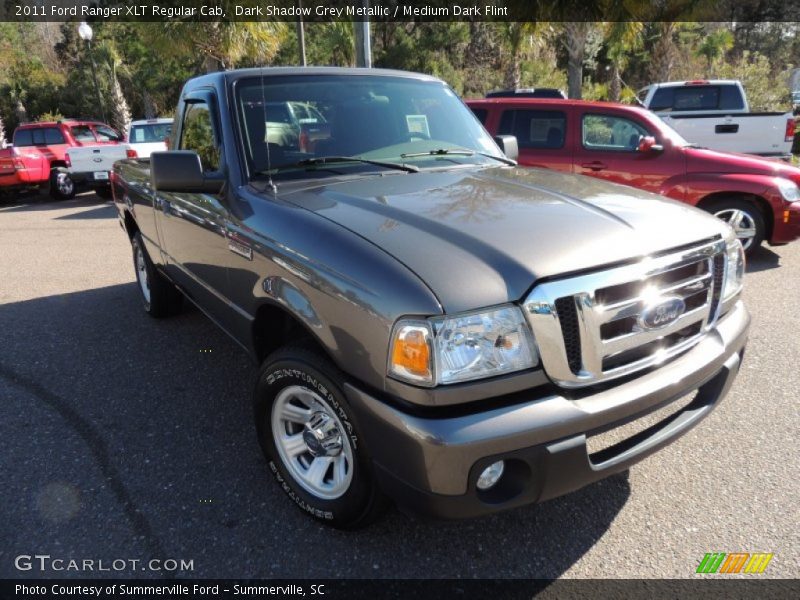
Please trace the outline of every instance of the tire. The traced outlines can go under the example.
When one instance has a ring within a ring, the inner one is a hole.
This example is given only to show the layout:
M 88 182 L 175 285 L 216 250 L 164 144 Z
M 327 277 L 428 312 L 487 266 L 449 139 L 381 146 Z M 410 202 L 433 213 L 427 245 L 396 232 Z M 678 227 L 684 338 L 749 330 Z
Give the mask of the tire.
M 52 169 L 50 173 L 49 182 L 49 192 L 52 198 L 56 200 L 65 200 L 73 198 L 76 192 L 76 187 L 74 182 L 67 173 L 62 172 L 57 169 Z
M 160 274 L 151 261 L 142 240 L 140 233 L 136 232 L 131 241 L 134 267 L 137 281 L 137 285 L 145 312 L 151 316 L 157 318 L 167 317 L 178 313 L 182 305 L 182 295 L 173 284 Z
M 356 529 L 368 525 L 382 514 L 388 503 L 375 484 L 370 457 L 364 444 L 356 418 L 342 390 L 344 377 L 328 360 L 315 352 L 304 348 L 286 347 L 275 352 L 267 358 L 260 369 L 254 393 L 254 415 L 258 439 L 270 470 L 278 484 L 298 508 L 314 519 L 339 529 Z M 293 442 L 281 442 L 279 437 L 299 435 Z
M 113 194 L 112 190 L 110 186 L 102 186 L 94 190 L 98 197 L 105 200 L 113 199 Z
M 759 248 L 765 237 L 766 228 L 763 214 L 756 204 L 750 201 L 734 198 L 716 200 L 702 206 L 703 209 L 726 222 L 733 228 L 741 242 L 747 255 Z

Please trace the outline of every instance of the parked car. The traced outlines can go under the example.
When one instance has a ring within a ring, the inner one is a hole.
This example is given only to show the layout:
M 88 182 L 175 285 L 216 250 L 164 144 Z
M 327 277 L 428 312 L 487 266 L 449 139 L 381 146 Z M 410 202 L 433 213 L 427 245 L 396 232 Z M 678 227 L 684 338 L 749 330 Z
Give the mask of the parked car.
M 793 112 L 796 116 L 800 110 L 800 90 L 796 90 L 791 93 L 792 100 Z
M 563 91 L 555 88 L 520 88 L 516 89 L 512 89 L 492 91 L 486 94 L 486 98 L 551 98 L 566 99 L 567 97 Z
M 87 146 L 102 146 L 119 144 L 120 136 L 107 125 L 95 121 L 65 120 L 56 122 L 23 123 L 14 131 L 13 146 L 0 151 L 0 187 L 8 189 L 40 186 L 48 183 L 51 196 L 56 199 L 66 199 L 75 196 L 75 183 L 67 172 L 65 154 L 69 149 Z
M 167 141 L 170 136 L 174 119 L 168 118 L 158 118 L 156 119 L 138 120 L 132 121 L 128 129 L 127 138 L 128 147 L 140 158 L 148 158 L 153 151 L 162 151 L 167 150 Z
M 800 238 L 800 169 L 783 163 L 746 155 L 724 153 L 696 147 L 683 139 L 680 135 L 649 111 L 628 105 L 570 100 L 526 100 L 498 99 L 468 101 L 469 105 L 491 134 L 515 134 L 519 145 L 519 164 L 531 167 L 540 167 L 586 175 L 639 188 L 696 206 L 721 218 L 731 225 L 747 251 L 753 251 L 764 240 L 775 246 Z
M 791 112 L 750 112 L 744 89 L 738 80 L 696 80 L 691 81 L 658 83 L 640 90 L 639 97 L 645 107 L 656 113 L 670 126 L 690 142 L 716 150 L 751 154 L 789 159 L 795 131 L 795 121 Z
M 114 164 L 113 185 L 120 223 L 130 239 L 143 310 L 156 318 L 176 313 L 183 297 L 198 305 L 261 365 L 253 396 L 256 431 L 272 475 L 291 501 L 312 518 L 340 527 L 360 527 L 379 514 L 385 494 L 410 510 L 450 518 L 480 515 L 561 495 L 628 467 L 676 439 L 709 414 L 730 388 L 740 366 L 750 319 L 740 299 L 744 268 L 743 248 L 729 227 L 702 211 L 630 188 L 552 171 L 517 168 L 512 136 L 491 139 L 448 85 L 427 75 L 376 69 L 274 68 L 224 71 L 187 81 L 176 112 L 175 150 Z M 328 105 L 331 135 L 313 153 L 276 145 L 267 158 L 264 113 L 245 110 L 263 96 L 274 101 Z M 631 422 L 640 425 L 638 434 L 610 442 L 603 433 Z M 672 414 L 652 426 L 637 419 L 667 406 Z

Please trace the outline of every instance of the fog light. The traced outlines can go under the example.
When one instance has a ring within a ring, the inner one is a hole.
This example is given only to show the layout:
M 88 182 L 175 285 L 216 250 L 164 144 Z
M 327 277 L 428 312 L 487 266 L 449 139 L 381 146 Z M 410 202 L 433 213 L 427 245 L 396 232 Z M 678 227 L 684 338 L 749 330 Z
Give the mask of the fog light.
M 501 460 L 492 464 L 482 471 L 477 481 L 477 488 L 484 491 L 489 489 L 497 483 L 501 477 L 504 471 L 504 461 Z

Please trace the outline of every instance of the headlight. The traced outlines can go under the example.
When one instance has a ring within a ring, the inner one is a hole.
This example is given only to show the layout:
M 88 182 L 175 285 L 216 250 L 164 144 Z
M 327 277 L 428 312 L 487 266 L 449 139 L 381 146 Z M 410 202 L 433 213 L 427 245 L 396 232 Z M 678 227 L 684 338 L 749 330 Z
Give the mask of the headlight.
M 741 242 L 737 239 L 728 241 L 726 250 L 727 260 L 723 290 L 723 301 L 726 301 L 740 292 L 743 286 L 743 282 L 745 269 L 745 256 Z
M 794 182 L 778 176 L 775 180 L 776 184 L 783 198 L 788 202 L 795 202 L 800 201 L 800 190 Z
M 435 317 L 425 320 L 401 319 L 393 329 L 389 360 L 389 375 L 419 385 L 432 386 L 439 384 L 449 384 L 494 376 L 534 367 L 538 364 L 538 356 L 532 334 L 518 306 L 507 306 L 487 311 L 465 313 L 451 316 Z

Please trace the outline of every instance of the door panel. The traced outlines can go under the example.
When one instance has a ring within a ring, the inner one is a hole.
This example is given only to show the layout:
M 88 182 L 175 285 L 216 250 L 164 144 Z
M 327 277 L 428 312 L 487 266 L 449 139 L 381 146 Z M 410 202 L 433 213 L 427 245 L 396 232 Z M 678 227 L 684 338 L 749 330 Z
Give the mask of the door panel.
M 572 171 L 572 153 L 568 138 L 567 112 L 553 108 L 537 108 L 514 107 L 502 109 L 497 130 L 498 135 L 514 135 L 517 139 L 519 150 L 518 163 L 524 166 L 547 168 L 567 172 Z
M 181 286 L 191 298 L 223 327 L 230 330 L 232 319 L 230 303 L 226 300 L 229 290 L 227 268 L 229 254 L 226 231 L 229 214 L 223 198 L 203 193 L 173 193 L 157 192 L 155 201 L 156 217 L 163 250 L 166 256 L 166 269 L 171 278 Z M 178 149 L 196 151 L 200 156 L 204 170 L 209 174 L 220 175 L 224 169 L 221 159 L 221 140 L 213 111 L 215 106 L 212 95 L 208 92 L 201 97 L 188 99 L 183 111 Z
M 580 135 L 576 147 L 574 161 L 576 173 L 595 177 L 660 194 L 666 181 L 684 173 L 681 156 L 668 140 L 660 139 L 643 123 L 623 115 L 593 107 L 579 114 Z M 641 152 L 637 150 L 640 136 L 654 136 L 663 147 L 663 151 Z

